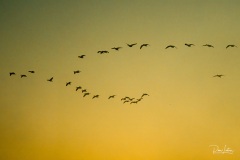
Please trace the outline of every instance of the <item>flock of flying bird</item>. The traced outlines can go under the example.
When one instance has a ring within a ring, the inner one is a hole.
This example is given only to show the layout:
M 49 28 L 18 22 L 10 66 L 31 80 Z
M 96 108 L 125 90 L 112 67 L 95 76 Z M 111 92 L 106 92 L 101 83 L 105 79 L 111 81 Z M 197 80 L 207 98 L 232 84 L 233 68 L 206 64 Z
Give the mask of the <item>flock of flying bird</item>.
M 124 105 L 124 103 L 128 103 L 132 104 L 134 103 L 136 104 L 143 99 L 144 96 L 149 96 L 149 94 L 145 93 L 144 93 L 139 97 L 141 98 L 132 98 L 134 97 L 130 98 L 129 96 L 124 96 L 126 97 L 121 98 L 121 102 L 122 100 Z M 76 91 L 81 90 L 82 94 L 83 92 L 83 97 L 89 96 L 91 94 L 86 90 L 88 89 L 84 89 L 80 86 L 77 86 L 75 90 Z M 100 95 L 97 94 L 92 96 L 92 99 L 99 98 Z M 55 77 L 52 77 L 46 80 L 49 82 L 53 82 L 53 78 Z M 110 99 L 115 98 L 116 95 L 111 95 L 107 98 Z M 71 83 L 73 82 L 69 81 L 64 85 L 68 86 L 72 84 Z M 9 72 L 10 76 L 16 75 L 16 73 L 14 72 Z M 20 77 L 23 78 L 28 76 L 25 74 L 21 74 Z M 74 74 L 80 73 L 80 72 L 78 69 L 77 71 L 73 71 Z M 30 70 L 32 71 L 27 71 L 32 74 L 36 72 L 34 71 Z M 77 57 L 82 58 L 86 55 L 82 55 Z
M 149 44 L 145 43 L 140 45 L 140 49 L 144 48 L 142 47 L 147 47 L 151 45 Z M 169 45 L 165 47 L 165 49 L 172 48 L 178 49 L 177 48 L 175 45 Z M 105 50 L 99 50 L 101 51 L 96 52 L 100 54 L 109 53 L 109 51 Z M 185 43 L 184 45 L 188 47 L 196 46 L 194 45 L 196 44 L 189 43 Z M 205 44 L 201 46 L 205 47 L 214 48 L 214 46 L 210 44 Z M 233 44 L 230 44 L 226 46 L 226 48 L 227 50 L 230 46 L 231 48 L 236 47 L 237 49 L 237 46 Z M 132 47 L 136 45 L 138 44 L 136 43 L 134 43 L 130 44 L 126 43 L 128 47 Z M 217 74 L 212 77 L 218 77 L 220 78 L 224 76 L 223 74 Z M 118 51 L 120 51 L 118 50 L 124 47 L 114 47 L 110 49 L 112 49 Z
M 127 103 L 131 104 L 135 103 L 136 104 L 141 101 L 144 97 L 145 96 L 149 96 L 149 94 L 145 93 L 144 93 L 138 98 L 133 98 L 132 96 L 132 98 L 128 96 L 126 96 L 122 98 L 121 97 L 121 101 L 124 103 L 122 104 Z M 83 95 L 83 97 L 89 96 L 90 94 L 91 93 L 86 90 L 88 89 L 84 89 L 80 86 L 77 86 L 75 90 L 76 91 L 81 90 L 81 91 Z M 98 98 L 101 96 L 97 94 L 92 96 L 92 99 Z M 68 86 L 72 84 L 72 83 L 73 82 L 69 81 L 67 82 L 66 82 L 65 86 Z M 47 79 L 48 82 L 53 82 L 54 77 L 50 77 L 52 78 Z M 73 71 L 73 74 L 77 74 L 81 72 L 80 70 L 75 70 L 77 71 Z M 27 77 L 27 75 L 25 74 L 20 74 L 20 77 L 23 78 Z M 114 97 L 117 95 L 111 95 L 107 98 L 110 99 L 116 98 Z M 12 76 L 16 75 L 16 73 L 14 72 L 10 72 L 9 75 Z M 77 57 L 82 59 L 87 55 L 81 55 L 79 56 Z M 27 72 L 31 73 L 29 74 L 33 74 L 36 72 L 32 70 L 31 70 Z
M 172 48 L 178 49 L 177 48 L 175 45 L 169 45 L 165 47 L 165 49 Z M 99 50 L 101 51 L 96 52 L 100 54 L 109 53 L 109 51 L 105 50 Z M 141 44 L 140 47 L 141 50 L 143 47 L 147 47 L 151 45 L 146 43 L 145 44 Z M 188 43 L 183 44 L 188 47 L 196 46 L 194 44 Z M 201 46 L 207 47 L 214 48 L 214 46 L 210 44 L 206 44 Z M 237 47 L 237 46 L 233 44 L 230 44 L 226 46 L 226 49 L 230 47 Z M 136 45 L 137 45 L 137 43 L 129 44 L 127 42 L 127 46 L 130 47 L 132 47 Z M 112 49 L 118 51 L 120 51 L 118 50 L 124 47 L 114 47 L 110 49 Z
M 139 97 L 141 98 L 131 98 L 128 96 L 124 96 L 126 97 L 121 98 L 121 101 L 123 101 L 123 103 L 128 103 L 132 104 L 135 103 L 135 104 L 139 102 L 143 99 L 144 96 L 149 96 L 149 94 L 145 93 L 144 93 Z M 89 96 L 90 94 L 87 90 L 82 88 L 81 86 L 77 86 L 75 90 L 76 91 L 81 90 L 83 94 L 83 97 Z M 101 50 L 101 51 L 96 52 L 100 54 L 109 53 L 109 51 L 105 50 Z M 165 47 L 165 49 L 172 48 L 178 48 L 174 45 L 169 45 Z M 140 47 L 141 50 L 144 47 L 151 46 L 148 44 L 141 44 Z M 136 43 L 128 44 L 127 42 L 127 46 L 129 47 L 133 47 L 138 44 Z M 191 47 L 196 45 L 192 44 L 185 43 L 184 45 L 188 47 Z M 222 74 L 217 74 L 212 77 L 218 77 L 220 78 L 225 75 Z M 112 49 L 118 51 L 123 47 L 114 47 L 110 49 Z M 99 98 L 100 95 L 97 94 L 92 96 L 92 99 Z M 214 46 L 209 44 L 205 44 L 204 47 L 207 47 L 214 48 Z M 231 45 L 227 45 L 226 48 L 227 49 L 230 47 L 237 47 L 236 45 L 230 44 Z M 77 74 L 81 72 L 80 70 L 75 70 L 77 71 L 73 71 L 73 74 Z M 49 82 L 53 82 L 53 78 L 55 77 L 52 77 L 46 80 Z M 111 95 L 107 98 L 110 99 L 115 98 L 116 95 Z M 21 74 L 20 77 L 23 78 L 27 77 L 27 75 L 25 74 Z M 66 86 L 72 85 L 71 84 L 72 82 L 70 81 L 68 82 L 66 82 Z M 36 72 L 33 70 L 27 71 L 31 74 L 33 74 Z M 14 72 L 10 72 L 9 75 L 12 76 L 17 74 Z M 81 55 L 77 57 L 83 59 L 86 55 Z

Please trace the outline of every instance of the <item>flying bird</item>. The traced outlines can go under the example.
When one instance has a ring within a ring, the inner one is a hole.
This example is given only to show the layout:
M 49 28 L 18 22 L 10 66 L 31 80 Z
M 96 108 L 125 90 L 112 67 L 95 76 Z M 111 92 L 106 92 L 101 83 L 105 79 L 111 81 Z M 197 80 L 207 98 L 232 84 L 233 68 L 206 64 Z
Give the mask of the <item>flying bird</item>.
M 25 75 L 21 75 L 21 78 L 26 77 L 28 76 Z
M 140 47 L 141 50 L 143 48 L 141 47 L 146 47 L 150 45 L 148 44 L 142 44 Z
M 47 79 L 47 81 L 52 82 L 53 82 L 53 77 L 49 78 L 51 79 Z
M 137 104 L 139 102 L 137 101 L 133 101 L 131 102 L 130 103 L 130 104 L 134 103 Z
M 97 98 L 100 96 L 98 95 L 94 95 L 92 98 L 92 99 Z
M 82 96 L 84 97 L 90 94 L 91 93 L 86 93 Z
M 87 55 L 81 55 L 79 56 L 77 57 L 79 58 L 83 58 Z
M 173 45 L 169 45 L 164 49 L 172 48 L 176 48 L 177 50 L 177 47 Z
M 220 78 L 225 75 L 219 74 L 216 75 L 212 76 L 214 77 L 218 77 Z
M 29 71 L 27 72 L 34 73 L 35 73 L 35 71 Z
M 77 88 L 76 86 L 76 91 L 77 91 L 83 87 L 79 86 Z
M 104 51 L 99 51 L 96 53 L 104 54 L 105 53 L 109 53 L 109 51 L 103 50 Z
M 143 93 L 141 97 L 148 96 L 150 96 L 146 93 Z
M 117 51 L 123 47 L 114 47 L 110 49 L 115 49 Z
M 204 44 L 206 45 L 202 45 L 205 46 L 214 48 L 214 46 L 209 44 Z
M 66 82 L 66 86 L 71 85 L 71 82 Z
M 122 97 L 121 101 L 124 100 L 130 99 L 131 98 L 127 96 L 123 98 Z
M 226 49 L 230 47 L 238 47 L 235 45 L 228 45 L 227 44 Z
M 123 104 L 129 102 L 129 100 L 125 100 L 123 103 Z
M 81 71 L 77 70 L 73 72 L 75 73 L 73 74 L 80 73 L 80 72 Z
M 128 47 L 133 47 L 133 46 L 138 44 L 136 43 L 132 44 L 128 44 L 127 42 Z
M 82 93 L 87 92 L 87 91 L 88 90 L 84 89 L 83 88 Z
M 9 74 L 11 75 L 9 76 L 16 75 L 15 72 L 10 72 Z
M 104 53 L 109 53 L 109 51 L 103 50 L 105 51 L 101 51 Z
M 196 45 L 192 44 L 189 44 L 185 43 L 185 45 L 189 47 L 194 46 Z
M 109 99 L 114 98 L 116 95 L 113 95 L 109 96 L 108 100 Z

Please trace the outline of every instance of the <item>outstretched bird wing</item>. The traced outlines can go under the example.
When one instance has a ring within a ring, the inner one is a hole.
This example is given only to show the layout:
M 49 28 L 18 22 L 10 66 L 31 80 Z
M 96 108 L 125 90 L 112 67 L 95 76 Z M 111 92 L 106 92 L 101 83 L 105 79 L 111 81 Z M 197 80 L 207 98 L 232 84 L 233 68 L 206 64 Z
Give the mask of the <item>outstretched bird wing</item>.
M 51 78 L 46 81 L 48 81 L 52 82 L 53 78 L 52 76 Z
M 214 77 L 218 77 L 220 78 L 225 75 L 219 74 L 216 75 L 212 76 Z
M 26 77 L 28 76 L 25 75 L 21 75 L 21 78 Z
M 87 55 L 85 55 L 81 55 L 77 57 L 81 58 L 85 58 L 83 57 Z
M 140 47 L 140 49 L 143 49 L 141 48 L 145 46 L 146 47 L 150 44 L 142 44 Z
M 10 76 L 15 75 L 15 72 L 10 72 Z

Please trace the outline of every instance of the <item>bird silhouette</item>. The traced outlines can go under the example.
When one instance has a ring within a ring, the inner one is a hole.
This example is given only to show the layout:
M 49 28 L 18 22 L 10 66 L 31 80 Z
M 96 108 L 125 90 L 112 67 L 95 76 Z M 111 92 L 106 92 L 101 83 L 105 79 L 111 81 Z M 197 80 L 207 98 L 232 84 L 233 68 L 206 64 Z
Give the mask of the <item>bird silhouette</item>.
M 238 47 L 235 45 L 228 45 L 227 44 L 226 49 L 230 47 Z
M 104 53 L 109 53 L 109 51 L 103 50 L 105 51 L 101 51 Z
M 114 48 L 110 48 L 116 50 L 117 51 L 123 47 L 112 47 Z
M 212 76 L 214 77 L 218 77 L 220 78 L 225 75 L 219 74 L 216 75 Z
M 140 47 L 141 50 L 143 48 L 141 47 L 146 47 L 150 45 L 148 44 L 142 44 Z
M 148 96 L 150 96 L 146 93 L 143 93 L 141 97 Z
M 52 82 L 53 82 L 53 77 L 49 78 L 51 79 L 47 79 L 47 81 Z
M 109 99 L 114 98 L 116 95 L 112 95 L 107 98 Z
M 74 74 L 81 73 L 79 72 L 81 71 L 78 70 L 74 71 Z
M 98 95 L 94 95 L 92 98 L 92 99 L 97 98 L 100 96 Z
M 76 91 L 77 91 L 83 87 L 79 86 L 77 88 L 76 86 Z
M 87 55 L 81 55 L 79 56 L 77 57 L 79 58 L 83 58 Z
M 29 71 L 27 72 L 34 73 L 35 73 L 35 71 Z
M 131 98 L 127 96 L 126 96 L 123 98 L 121 98 L 121 101 L 126 100 Z
M 209 44 L 204 44 L 206 45 L 202 45 L 205 46 L 214 48 L 214 46 Z
M 89 93 L 84 93 L 83 97 L 85 97 L 86 96 L 91 94 Z
M 137 104 L 139 102 L 137 101 L 133 101 L 129 103 L 132 104 L 134 103 Z
M 82 93 L 87 92 L 87 91 L 88 90 L 84 89 L 83 88 Z
M 109 51 L 103 50 L 104 51 L 99 51 L 96 53 L 104 54 L 105 53 L 109 53 Z
M 66 82 L 66 86 L 71 85 L 71 82 Z
M 173 45 L 169 45 L 164 49 L 172 48 L 176 48 L 177 50 L 177 47 Z
M 10 74 L 9 72 L 10 76 L 15 75 L 17 74 L 14 72 L 10 72 Z
M 138 44 L 136 43 L 132 44 L 128 44 L 127 42 L 128 47 L 133 47 L 133 46 Z
M 21 74 L 21 78 L 26 77 L 27 77 L 27 76 L 23 74 L 22 76 Z
M 124 100 L 123 104 L 131 101 L 128 100 Z
M 189 47 L 194 46 L 196 45 L 192 44 L 189 44 L 185 43 L 185 45 Z

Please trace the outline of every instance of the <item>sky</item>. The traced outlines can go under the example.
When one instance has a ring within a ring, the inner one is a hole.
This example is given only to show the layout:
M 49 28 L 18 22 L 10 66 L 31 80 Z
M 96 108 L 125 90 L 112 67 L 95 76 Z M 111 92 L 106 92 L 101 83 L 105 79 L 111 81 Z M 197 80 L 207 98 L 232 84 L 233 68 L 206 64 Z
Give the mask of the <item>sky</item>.
M 161 159 L 170 160 L 231 160 L 240 158 L 240 119 L 239 115 L 240 73 L 240 57 L 239 53 L 240 39 L 240 2 L 236 0 L 136 0 L 129 1 L 125 0 L 50 0 L 0 0 L 0 115 L 0 159 L 9 160 L 116 160 L 157 160 Z M 123 102 L 122 98 L 127 96 L 137 101 L 145 92 L 150 96 L 145 96 L 137 103 Z M 212 152 L 217 145 L 219 149 L 228 148 L 234 153 L 224 152 L 217 154 Z M 90 95 L 83 97 L 81 90 L 76 91 L 77 85 L 88 91 Z M 106 50 L 110 53 L 98 54 L 100 50 Z M 196 46 L 188 47 L 184 43 L 191 43 Z M 138 43 L 132 47 L 128 47 L 127 44 Z M 169 45 L 173 45 L 177 47 L 165 49 Z M 140 49 L 141 44 L 150 44 Z M 46 81 L 54 76 L 53 82 Z M 109 95 L 117 95 L 113 98 L 108 99 Z M 211 44 L 215 48 L 202 45 Z M 226 48 L 230 44 L 238 46 Z M 117 51 L 112 47 L 122 47 Z M 83 58 L 77 58 L 81 55 L 87 55 Z M 220 78 L 213 75 L 225 75 Z M 16 72 L 11 77 L 9 72 Z M 92 99 L 95 94 L 100 97 Z M 22 73 L 28 76 L 21 78 Z M 29 73 L 32 69 L 36 73 Z M 74 74 L 77 69 L 80 73 Z M 65 86 L 70 81 L 71 85 Z

